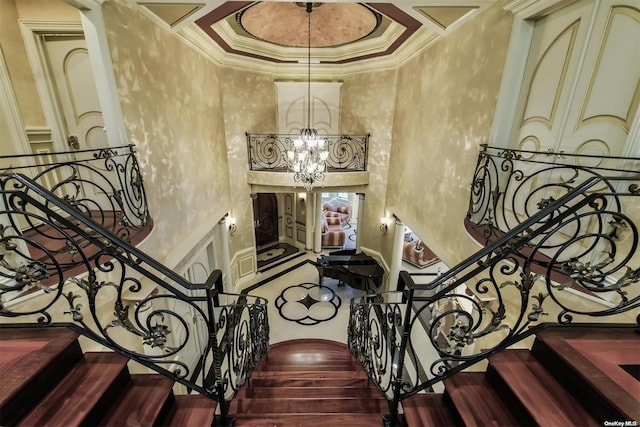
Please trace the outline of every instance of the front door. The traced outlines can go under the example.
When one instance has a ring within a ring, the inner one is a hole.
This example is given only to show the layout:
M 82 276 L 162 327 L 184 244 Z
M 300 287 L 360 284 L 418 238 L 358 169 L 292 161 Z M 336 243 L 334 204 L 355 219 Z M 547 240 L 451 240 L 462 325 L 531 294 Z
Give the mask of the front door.
M 256 247 L 264 246 L 278 241 L 278 212 L 277 199 L 275 193 L 256 193 L 253 202 L 254 224 L 255 233 Z

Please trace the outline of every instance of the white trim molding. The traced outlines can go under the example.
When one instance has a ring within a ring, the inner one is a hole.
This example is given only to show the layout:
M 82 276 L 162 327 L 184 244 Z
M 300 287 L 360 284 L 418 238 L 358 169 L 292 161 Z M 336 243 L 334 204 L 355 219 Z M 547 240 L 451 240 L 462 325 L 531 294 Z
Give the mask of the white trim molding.
M 0 105 L 0 114 L 4 115 L 9 132 L 9 141 L 12 146 L 15 153 L 22 154 L 30 154 L 30 147 L 24 124 L 17 99 L 9 76 L 9 72 L 7 66 L 1 46 L 0 47 L 0 97 L 4 100 Z
M 534 19 L 550 13 L 578 0 L 513 0 L 503 8 L 511 12 L 521 19 Z
M 97 7 L 90 10 L 81 11 L 81 19 L 89 55 L 92 66 L 99 101 L 109 142 L 111 146 L 125 145 L 129 144 L 120 103 L 116 80 L 113 70 L 113 66 L 101 7 Z

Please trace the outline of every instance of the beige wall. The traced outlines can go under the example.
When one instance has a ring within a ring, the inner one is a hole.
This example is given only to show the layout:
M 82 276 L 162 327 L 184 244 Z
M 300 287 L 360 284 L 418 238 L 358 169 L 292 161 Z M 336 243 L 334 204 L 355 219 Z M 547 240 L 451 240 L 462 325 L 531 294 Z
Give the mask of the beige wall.
M 466 213 L 470 186 L 477 158 L 478 145 L 486 142 L 490 131 L 513 20 L 511 14 L 501 9 L 505 2 L 501 1 L 486 10 L 470 22 L 425 50 L 400 68 L 398 79 L 392 146 L 387 189 L 387 207 L 416 232 L 447 265 L 453 266 L 476 250 L 463 229 L 463 221 Z
M 368 150 L 368 159 L 369 183 L 365 192 L 365 204 L 363 224 L 357 231 L 361 233 L 362 246 L 380 252 L 388 263 L 391 259 L 392 239 L 391 232 L 383 237 L 379 230 L 380 218 L 385 215 L 385 193 L 389 176 L 389 157 L 391 148 L 397 75 L 397 71 L 381 71 L 345 76 L 341 93 L 341 133 L 371 133 Z
M 137 145 L 151 213 L 155 223 L 154 231 L 144 246 L 144 250 L 161 261 L 176 245 L 184 242 L 192 231 L 200 227 L 211 228 L 230 208 L 229 174 L 220 87 L 220 72 L 217 66 L 188 48 L 168 32 L 162 29 L 122 0 L 104 2 L 103 12 L 119 95 L 129 142 Z
M 276 89 L 273 75 L 230 69 L 222 69 L 220 73 L 224 115 L 231 194 L 231 214 L 237 218 L 238 231 L 231 239 L 231 246 L 230 251 L 232 258 L 234 253 L 254 245 L 254 235 L 252 205 L 252 201 L 250 197 L 251 187 L 247 183 L 248 161 L 248 152 L 245 132 L 256 133 L 273 133 L 277 128 L 277 109 Z

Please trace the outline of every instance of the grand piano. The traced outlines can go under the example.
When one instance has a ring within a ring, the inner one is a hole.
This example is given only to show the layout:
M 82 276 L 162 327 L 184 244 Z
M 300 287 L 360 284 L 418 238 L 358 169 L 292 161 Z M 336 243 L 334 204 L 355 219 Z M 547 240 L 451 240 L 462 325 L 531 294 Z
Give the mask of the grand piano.
M 338 280 L 340 285 L 347 284 L 353 288 L 361 290 L 367 293 L 375 293 L 382 283 L 384 273 L 384 269 L 372 257 L 362 253 L 355 253 L 355 251 L 336 251 L 326 255 L 320 255 L 315 265 L 319 273 L 319 284 L 323 284 L 324 277 L 330 277 Z

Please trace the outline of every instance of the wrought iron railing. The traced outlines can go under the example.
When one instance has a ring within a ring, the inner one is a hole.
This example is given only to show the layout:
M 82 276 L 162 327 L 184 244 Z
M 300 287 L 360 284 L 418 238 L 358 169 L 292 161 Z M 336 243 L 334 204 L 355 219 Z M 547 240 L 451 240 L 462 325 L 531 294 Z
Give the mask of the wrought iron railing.
M 283 172 L 288 171 L 287 152 L 293 141 L 300 135 L 266 134 L 252 134 L 246 133 L 249 156 L 249 169 L 253 171 L 264 171 Z M 342 134 L 338 135 L 321 135 L 326 141 L 326 145 L 329 155 L 326 161 L 327 172 L 367 171 L 367 153 L 369 134 L 357 134 L 349 135 Z
M 219 425 L 228 425 L 228 402 L 249 376 L 253 368 L 267 352 L 269 332 L 266 300 L 253 296 L 222 293 L 221 271 L 214 271 L 205 283 L 191 283 L 107 230 L 94 223 L 75 207 L 24 176 L 17 174 L 0 174 L 0 220 L 2 224 L 0 238 L 0 314 L 4 319 L 2 326 L 65 325 L 90 339 L 164 375 L 218 402 L 220 412 Z M 49 250 L 50 241 L 42 236 L 57 235 L 75 259 L 72 277 L 64 267 L 59 255 Z M 49 232 L 32 235 L 21 228 L 33 224 L 46 228 Z
M 578 185 L 593 177 L 614 177 L 616 180 L 602 179 L 599 187 L 590 192 L 624 191 L 625 184 L 623 178 L 637 178 L 640 174 L 640 158 L 568 154 L 564 152 L 556 153 L 552 151 L 540 152 L 499 148 L 483 145 L 473 179 L 467 217 L 467 225 L 472 233 L 482 244 L 487 244 L 508 232 L 538 211 L 569 192 Z M 615 220 L 598 223 L 595 232 L 603 232 L 604 228 L 610 227 L 614 234 L 618 224 Z M 614 198 L 609 209 L 620 211 L 620 201 Z M 581 221 L 574 224 L 583 230 L 594 225 Z M 556 242 L 548 242 L 545 248 L 553 250 Z
M 28 155 L 10 155 L 0 156 L 0 161 L 11 166 L 0 169 L 0 173 L 19 173 L 25 175 L 63 200 L 85 216 L 125 241 L 131 241 L 132 236 L 149 224 L 150 218 L 142 176 L 133 145 L 100 149 L 80 150 L 65 152 L 47 152 Z M 35 229 L 37 224 L 29 224 Z M 55 239 L 56 235 L 47 237 Z
M 402 301 L 391 302 L 380 296 L 368 296 L 352 302 L 348 341 L 352 352 L 386 396 L 390 405 L 389 425 L 397 424 L 398 402 L 416 393 L 430 389 L 435 384 L 532 335 L 551 324 L 572 325 L 595 318 L 625 313 L 640 308 L 640 291 L 636 285 L 640 280 L 637 219 L 640 175 L 630 170 L 619 171 L 615 178 L 605 178 L 580 167 L 573 167 L 569 177 L 562 178 L 568 167 L 560 164 L 547 176 L 559 178 L 554 185 L 552 178 L 527 189 L 521 205 L 503 200 L 518 200 L 517 192 L 511 188 L 527 181 L 526 175 L 509 166 L 499 165 L 494 169 L 507 174 L 495 177 L 482 171 L 489 163 L 485 151 L 480 156 L 472 197 L 470 216 L 485 218 L 475 223 L 486 239 L 484 248 L 447 272 L 426 283 L 414 280 L 414 275 L 401 271 L 398 287 L 403 297 Z M 599 296 L 602 302 L 590 306 L 576 296 L 575 290 Z M 553 185 L 561 188 L 563 194 L 552 195 L 547 192 Z M 418 367 L 428 359 L 426 377 Z M 506 205 L 505 214 L 495 214 Z M 509 224 L 503 230 L 495 224 Z M 484 206 L 485 216 L 477 206 Z M 543 322 L 547 315 L 552 322 Z

